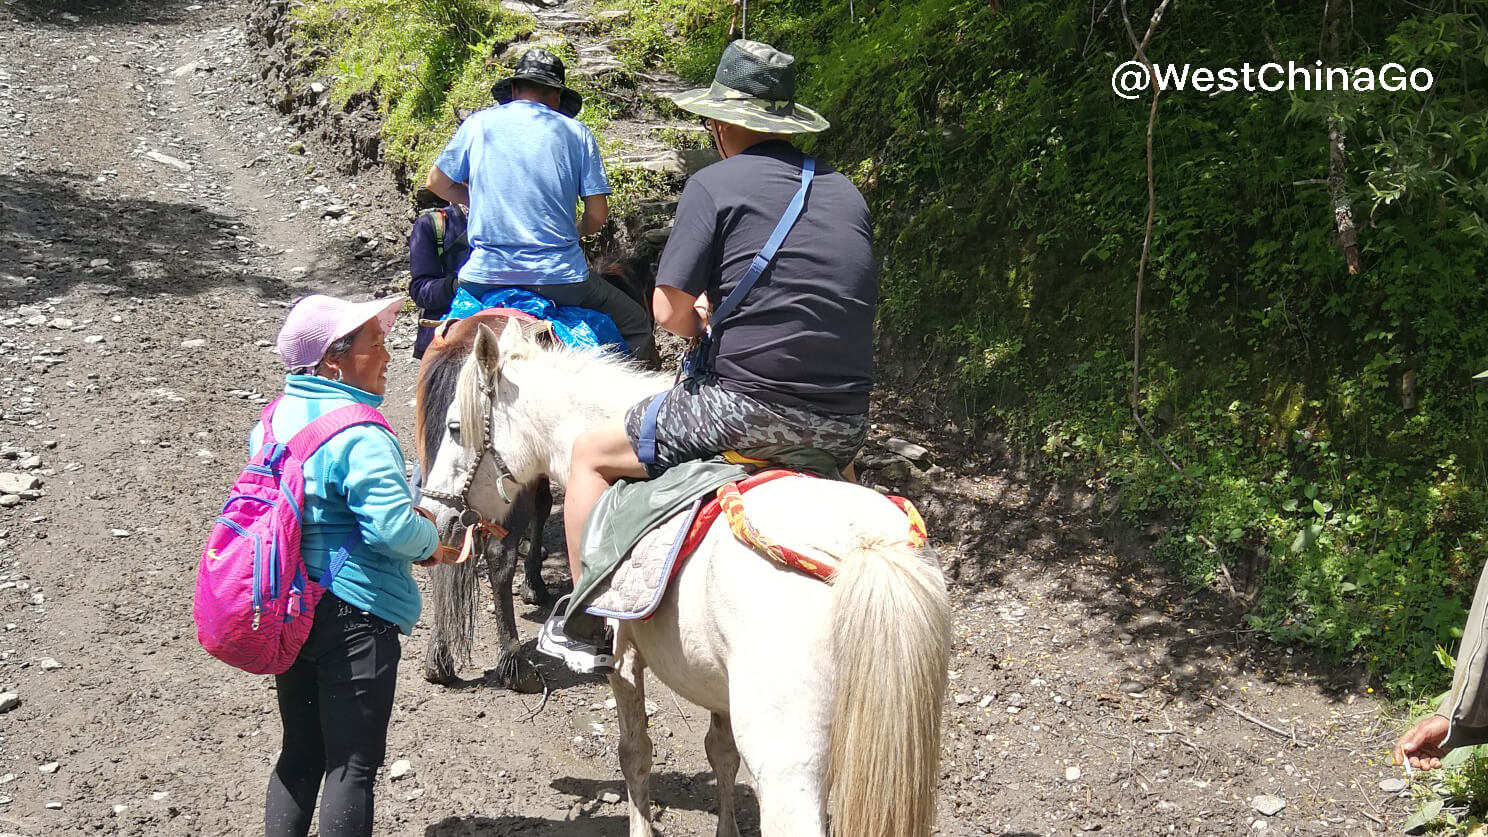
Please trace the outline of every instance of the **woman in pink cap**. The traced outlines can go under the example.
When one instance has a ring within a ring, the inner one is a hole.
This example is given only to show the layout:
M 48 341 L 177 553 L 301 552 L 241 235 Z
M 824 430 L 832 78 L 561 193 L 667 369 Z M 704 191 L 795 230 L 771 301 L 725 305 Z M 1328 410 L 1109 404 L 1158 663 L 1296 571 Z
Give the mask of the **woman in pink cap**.
M 372 834 L 374 772 L 383 763 L 401 648 L 398 633 L 410 634 L 422 605 L 410 565 L 432 558 L 438 542 L 435 525 L 416 508 L 405 475 L 405 460 L 395 437 L 379 426 L 364 423 L 341 431 L 304 462 L 305 499 L 301 551 L 310 576 L 328 588 L 315 611 L 313 628 L 294 665 L 275 680 L 283 731 L 282 751 L 269 780 L 266 802 L 266 834 L 272 837 L 306 836 L 320 795 L 320 833 L 326 837 Z M 289 370 L 284 393 L 272 417 L 274 439 L 287 439 L 318 417 L 354 402 L 378 408 L 383 400 L 389 356 L 383 341 L 402 303 L 403 296 L 360 303 L 315 294 L 301 300 L 292 308 L 278 337 L 278 350 Z M 250 438 L 251 452 L 260 446 L 264 431 L 258 425 Z

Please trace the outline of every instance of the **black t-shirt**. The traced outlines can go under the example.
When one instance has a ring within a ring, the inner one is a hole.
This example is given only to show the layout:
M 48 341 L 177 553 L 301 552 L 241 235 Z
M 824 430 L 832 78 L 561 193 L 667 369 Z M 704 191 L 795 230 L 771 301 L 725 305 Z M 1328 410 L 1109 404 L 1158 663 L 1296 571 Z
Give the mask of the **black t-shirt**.
M 733 313 L 717 327 L 714 368 L 721 387 L 771 402 L 835 414 L 866 413 L 873 375 L 872 335 L 878 287 L 867 204 L 849 178 L 819 162 L 803 210 L 769 266 Z M 701 170 L 688 181 L 680 198 L 674 228 L 660 260 L 656 284 L 674 287 L 696 297 L 706 294 L 715 309 L 741 279 L 779 221 L 800 184 L 802 153 L 784 141 L 767 141 Z

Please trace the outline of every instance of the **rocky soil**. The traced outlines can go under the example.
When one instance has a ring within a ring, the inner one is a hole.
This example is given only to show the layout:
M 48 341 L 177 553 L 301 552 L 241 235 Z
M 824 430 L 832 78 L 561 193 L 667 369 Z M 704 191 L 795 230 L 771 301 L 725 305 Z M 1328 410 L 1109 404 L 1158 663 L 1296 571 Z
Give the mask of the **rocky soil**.
M 284 110 L 241 0 L 162 0 L 98 3 L 0 0 L 0 484 L 0 832 L 7 834 L 252 835 L 278 734 L 271 683 L 210 661 L 195 643 L 189 599 L 201 537 L 243 455 L 247 429 L 281 380 L 271 343 L 290 301 L 311 290 L 363 297 L 400 285 L 410 211 L 396 175 L 376 165 L 348 164 L 348 146 L 367 152 L 367 132 L 331 133 Z M 1185 585 L 1147 557 L 1144 536 L 1114 520 L 1096 490 L 1035 482 L 1005 459 L 964 447 L 910 398 L 883 397 L 863 479 L 910 494 L 926 513 L 955 591 L 956 627 L 940 798 L 940 834 L 1394 834 L 1409 805 L 1384 757 L 1398 723 L 1353 674 L 1253 638 L 1225 597 Z M 434 687 L 420 679 L 425 630 L 405 642 L 387 769 L 378 793 L 380 835 L 617 835 L 625 832 L 614 718 L 603 683 L 547 671 L 557 689 L 543 714 L 521 723 L 534 698 L 493 690 L 480 677 L 496 652 L 483 643 L 462 687 Z M 707 715 L 653 688 L 658 822 L 667 835 L 712 834 L 713 783 L 700 747 Z M 406 433 L 411 424 L 411 317 L 399 324 L 386 413 Z M 746 833 L 758 833 L 757 803 L 749 787 L 739 788 Z M 544 613 L 522 609 L 522 630 L 531 637 Z M 561 546 L 553 539 L 550 575 L 561 578 Z

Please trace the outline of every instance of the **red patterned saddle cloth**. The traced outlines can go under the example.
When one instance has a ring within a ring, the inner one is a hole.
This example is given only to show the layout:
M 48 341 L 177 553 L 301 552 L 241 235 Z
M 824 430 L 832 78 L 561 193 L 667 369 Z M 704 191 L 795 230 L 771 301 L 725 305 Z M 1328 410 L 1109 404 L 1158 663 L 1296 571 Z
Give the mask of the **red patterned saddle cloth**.
M 829 583 L 837 567 L 818 553 L 810 556 L 768 537 L 748 521 L 742 495 L 756 487 L 783 477 L 818 478 L 808 474 L 780 468 L 764 470 L 742 480 L 721 485 L 711 498 L 701 500 L 665 521 L 642 538 L 630 555 L 614 572 L 608 582 L 584 609 L 597 616 L 628 620 L 649 618 L 660 604 L 669 584 L 721 516 L 735 536 L 768 559 Z M 912 503 L 903 497 L 888 497 L 907 515 L 907 539 L 913 547 L 923 546 L 927 539 L 924 522 Z

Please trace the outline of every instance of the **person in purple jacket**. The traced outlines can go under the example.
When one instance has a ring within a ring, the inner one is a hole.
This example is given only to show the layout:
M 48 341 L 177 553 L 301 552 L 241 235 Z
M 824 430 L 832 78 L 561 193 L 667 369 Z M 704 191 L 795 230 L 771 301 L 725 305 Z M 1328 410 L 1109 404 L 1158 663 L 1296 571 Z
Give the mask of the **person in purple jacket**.
M 422 213 L 415 221 L 409 239 L 410 272 L 409 294 L 420 309 L 420 321 L 437 321 L 448 313 L 457 291 L 459 270 L 469 258 L 471 250 L 467 235 L 467 215 L 464 207 L 452 202 L 444 207 Z M 434 328 L 420 323 L 412 354 L 415 359 L 421 359 L 433 336 Z

